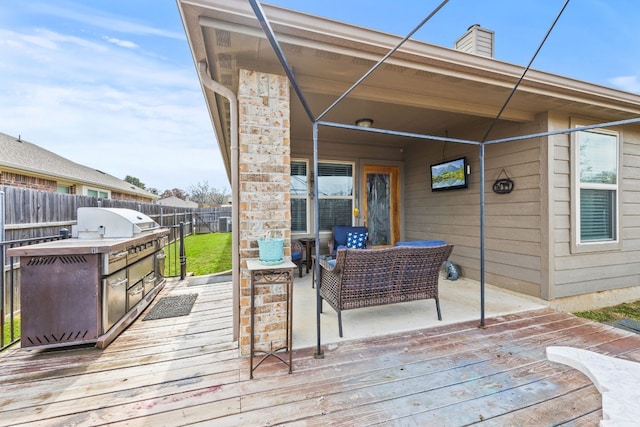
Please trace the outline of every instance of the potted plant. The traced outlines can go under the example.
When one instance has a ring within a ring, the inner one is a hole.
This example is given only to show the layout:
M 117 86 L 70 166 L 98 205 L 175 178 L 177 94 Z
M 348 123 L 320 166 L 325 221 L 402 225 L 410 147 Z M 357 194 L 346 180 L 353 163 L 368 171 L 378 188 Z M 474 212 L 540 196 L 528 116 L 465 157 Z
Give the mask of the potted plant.
M 284 238 L 276 238 L 271 236 L 271 231 L 265 233 L 265 236 L 258 239 L 259 257 L 260 262 L 267 265 L 273 265 L 282 263 L 284 259 Z

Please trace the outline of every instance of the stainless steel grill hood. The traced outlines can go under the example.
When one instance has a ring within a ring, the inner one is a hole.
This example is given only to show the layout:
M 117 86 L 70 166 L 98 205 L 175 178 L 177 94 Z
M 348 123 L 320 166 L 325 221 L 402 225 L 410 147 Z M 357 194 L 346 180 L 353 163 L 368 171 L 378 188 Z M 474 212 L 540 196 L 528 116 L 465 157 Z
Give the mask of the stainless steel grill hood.
M 77 209 L 77 225 L 72 228 L 72 236 L 81 239 L 125 238 L 130 238 L 145 232 L 159 228 L 159 224 L 146 215 L 134 210 L 122 208 L 112 208 L 82 207 Z

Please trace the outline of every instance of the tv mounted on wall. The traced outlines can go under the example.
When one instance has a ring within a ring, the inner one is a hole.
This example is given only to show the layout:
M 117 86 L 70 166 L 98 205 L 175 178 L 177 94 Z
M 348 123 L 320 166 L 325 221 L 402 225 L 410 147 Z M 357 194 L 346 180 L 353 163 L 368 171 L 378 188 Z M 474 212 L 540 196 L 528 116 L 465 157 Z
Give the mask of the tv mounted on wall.
M 432 164 L 430 168 L 431 174 L 431 187 L 432 191 L 438 191 L 454 189 L 467 188 L 468 186 L 468 165 L 466 156 L 456 159 L 436 164 Z

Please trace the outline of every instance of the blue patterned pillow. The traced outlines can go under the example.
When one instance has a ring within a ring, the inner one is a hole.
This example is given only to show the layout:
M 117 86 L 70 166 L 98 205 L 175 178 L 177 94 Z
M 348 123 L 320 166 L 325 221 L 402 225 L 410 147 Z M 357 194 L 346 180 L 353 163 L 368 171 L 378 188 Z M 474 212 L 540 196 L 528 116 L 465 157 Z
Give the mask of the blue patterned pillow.
M 366 245 L 367 233 L 347 232 L 347 248 L 360 249 L 365 249 Z

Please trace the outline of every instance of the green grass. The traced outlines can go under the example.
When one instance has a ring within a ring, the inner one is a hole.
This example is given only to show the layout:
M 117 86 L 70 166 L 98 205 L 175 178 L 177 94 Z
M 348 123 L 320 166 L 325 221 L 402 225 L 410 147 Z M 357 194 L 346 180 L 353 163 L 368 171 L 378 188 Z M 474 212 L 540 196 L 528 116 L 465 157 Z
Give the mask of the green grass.
M 11 342 L 11 334 L 10 323 L 9 318 L 5 319 L 6 323 L 3 326 L 3 337 L 4 339 L 1 346 L 6 345 Z M 20 317 L 15 315 L 14 320 L 14 329 L 13 327 L 14 334 L 14 338 L 20 338 Z
M 577 316 L 599 322 L 609 322 L 618 320 L 624 318 L 630 318 L 640 322 L 640 300 L 632 302 L 620 304 L 615 306 L 602 308 L 603 309 L 592 310 L 573 313 Z
M 197 276 L 217 273 L 227 271 L 232 268 L 232 237 L 231 233 L 207 233 L 209 234 L 189 235 L 185 239 L 186 270 Z M 171 259 L 171 264 L 173 264 L 174 255 L 178 254 L 176 258 L 178 265 L 172 265 L 172 272 L 168 271 L 170 265 L 169 258 L 165 262 L 165 275 L 180 275 L 179 254 L 179 247 L 173 243 L 170 247 L 165 248 L 165 252 Z

